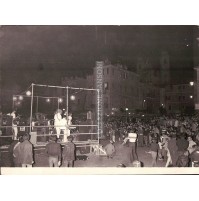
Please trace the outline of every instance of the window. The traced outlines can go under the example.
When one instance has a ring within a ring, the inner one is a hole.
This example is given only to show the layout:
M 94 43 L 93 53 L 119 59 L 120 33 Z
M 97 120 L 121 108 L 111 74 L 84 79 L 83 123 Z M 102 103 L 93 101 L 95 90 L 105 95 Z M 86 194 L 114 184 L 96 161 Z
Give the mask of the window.
M 114 75 L 114 69 L 112 67 L 112 75 Z
M 107 90 L 108 90 L 108 82 L 104 83 L 104 89 Z

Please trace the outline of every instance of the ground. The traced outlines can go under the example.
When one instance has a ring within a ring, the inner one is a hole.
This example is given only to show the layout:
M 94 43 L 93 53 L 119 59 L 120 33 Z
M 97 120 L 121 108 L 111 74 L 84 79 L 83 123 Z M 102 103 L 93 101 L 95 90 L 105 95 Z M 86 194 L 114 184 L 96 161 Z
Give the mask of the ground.
M 116 142 L 115 145 L 116 151 L 116 155 L 112 158 L 114 159 L 109 159 L 105 156 L 97 156 L 93 154 L 89 154 L 87 160 L 76 160 L 75 163 L 75 167 L 116 167 L 118 164 L 123 163 L 126 167 L 131 167 L 132 165 L 129 160 L 128 153 L 128 151 L 129 147 L 125 146 L 118 142 Z M 152 159 L 150 154 L 145 151 L 149 151 L 149 147 L 137 147 L 137 152 L 139 160 L 140 161 L 142 162 L 144 168 L 145 167 L 151 167 L 151 163 Z M 35 151 L 35 162 L 34 167 L 48 167 L 48 164 L 47 157 L 44 152 L 44 150 L 38 150 L 40 151 Z M 8 153 L 4 152 L 2 152 L 2 166 L 5 167 L 9 167 L 10 165 L 8 155 Z M 164 167 L 166 162 L 165 161 L 157 160 L 157 167 Z M 104 141 L 103 140 L 102 144 L 106 145 L 107 141 Z

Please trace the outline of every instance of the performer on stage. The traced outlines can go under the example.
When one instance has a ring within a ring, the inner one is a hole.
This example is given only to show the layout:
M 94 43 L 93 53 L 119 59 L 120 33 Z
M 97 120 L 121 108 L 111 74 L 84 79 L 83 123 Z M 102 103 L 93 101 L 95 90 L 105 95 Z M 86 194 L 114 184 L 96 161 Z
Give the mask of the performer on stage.
M 67 120 L 66 118 L 62 118 L 65 120 L 62 121 L 62 125 L 65 125 L 64 130 L 63 128 L 64 133 L 63 142 L 67 142 L 67 140 L 68 142 L 67 137 L 70 136 L 70 127 L 72 124 L 72 113 L 69 113 L 68 116 Z
M 62 111 L 61 109 L 57 109 L 54 116 L 54 126 L 56 130 L 57 138 L 59 138 L 61 130 L 62 120 L 62 115 L 61 117 Z
M 16 111 L 14 109 L 13 112 L 6 115 L 12 116 L 12 128 L 14 133 L 13 140 L 16 140 L 17 138 L 18 130 L 16 121 L 15 121 L 17 117 L 16 115 Z
M 64 114 L 64 116 L 61 121 L 61 126 L 62 124 L 61 130 L 64 134 L 63 138 L 63 142 L 67 142 L 67 140 L 68 134 L 67 136 L 68 132 L 68 128 L 66 116 Z

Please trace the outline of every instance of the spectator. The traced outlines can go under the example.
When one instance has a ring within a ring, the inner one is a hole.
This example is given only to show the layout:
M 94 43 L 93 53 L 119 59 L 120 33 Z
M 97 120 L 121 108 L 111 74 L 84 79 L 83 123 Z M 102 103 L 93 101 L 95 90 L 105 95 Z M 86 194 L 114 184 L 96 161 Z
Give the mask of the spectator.
M 154 167 L 156 167 L 157 163 L 157 158 L 159 146 L 157 142 L 157 139 L 155 138 L 153 138 L 152 141 L 150 148 L 150 152 L 147 153 L 151 153 L 152 158 L 152 162 L 151 166 Z
M 30 137 L 29 134 L 24 134 L 23 137 L 23 141 L 24 142 L 20 143 L 19 148 L 19 153 L 20 161 L 22 165 L 22 167 L 32 167 L 33 162 L 34 164 L 33 155 L 33 147 L 31 143 L 29 141 Z
M 110 139 L 110 143 L 107 144 L 104 149 L 105 149 L 107 156 L 107 158 L 113 158 L 113 157 L 115 153 L 115 146 L 112 144 L 115 143 L 111 140 Z
M 61 164 L 61 146 L 58 142 L 57 144 L 57 140 L 56 136 L 50 136 L 50 141 L 46 146 L 46 153 L 48 157 L 49 167 L 59 167 Z
M 20 159 L 20 154 L 19 149 L 20 145 L 19 147 L 20 143 L 24 142 L 23 141 L 23 137 L 21 136 L 18 140 L 14 140 L 11 144 L 9 148 L 9 152 L 11 161 L 11 167 L 21 167 L 22 165 Z
M 68 136 L 68 138 L 67 136 L 68 142 L 65 144 L 63 152 L 63 166 L 66 167 L 74 167 L 75 153 L 75 146 L 73 142 L 71 141 L 73 141 L 73 137 L 72 136 Z

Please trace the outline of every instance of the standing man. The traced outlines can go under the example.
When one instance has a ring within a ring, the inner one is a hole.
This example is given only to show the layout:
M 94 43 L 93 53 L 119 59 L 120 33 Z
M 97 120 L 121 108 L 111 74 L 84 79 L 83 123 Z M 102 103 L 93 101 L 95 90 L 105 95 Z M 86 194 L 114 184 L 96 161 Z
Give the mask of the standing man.
M 57 142 L 56 136 L 52 136 L 50 137 L 50 141 L 46 146 L 46 153 L 48 156 L 49 167 L 59 167 L 61 164 L 61 145 L 58 143 Z
M 62 111 L 61 109 L 57 109 L 56 113 L 55 111 L 54 120 L 54 124 L 56 131 L 57 136 L 58 140 L 61 132 L 62 120 L 61 122 L 62 118 L 62 115 L 61 117 Z
M 32 167 L 33 162 L 34 164 L 33 155 L 33 147 L 31 143 L 29 142 L 30 136 L 29 138 L 29 133 L 28 135 L 27 133 L 23 135 L 23 141 L 24 142 L 20 143 L 19 148 L 20 161 L 22 165 L 22 167 Z
M 128 133 L 129 147 L 129 155 L 131 164 L 134 160 L 138 160 L 138 158 L 136 150 L 137 135 L 135 132 L 135 130 L 132 132 Z
M 71 135 L 67 137 L 68 141 L 65 145 L 64 147 L 63 154 L 63 163 L 64 167 L 72 167 L 74 166 L 75 154 L 75 144 L 71 141 L 73 141 L 73 135 L 72 137 Z

